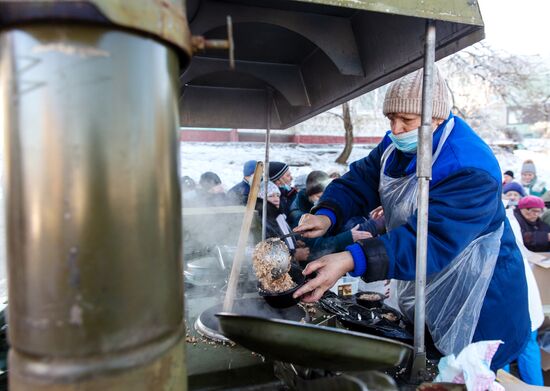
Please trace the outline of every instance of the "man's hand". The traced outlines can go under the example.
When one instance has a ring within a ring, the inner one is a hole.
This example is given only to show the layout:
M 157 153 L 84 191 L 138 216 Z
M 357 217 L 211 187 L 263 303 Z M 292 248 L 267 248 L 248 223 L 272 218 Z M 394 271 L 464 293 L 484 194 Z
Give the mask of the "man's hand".
M 301 218 L 298 226 L 294 228 L 293 232 L 299 232 L 303 237 L 310 238 L 315 238 L 323 236 L 327 232 L 331 225 L 331 221 L 329 217 L 321 215 L 304 214 Z
M 384 217 L 384 211 L 382 207 L 383 206 L 379 206 L 370 212 L 370 218 L 375 220 Z
M 324 256 L 317 260 L 308 264 L 302 273 L 306 276 L 317 271 L 317 276 L 305 284 L 293 294 L 294 299 L 301 296 L 301 301 L 306 302 L 316 302 L 321 298 L 325 291 L 332 287 L 337 281 L 341 277 L 354 269 L 354 263 L 350 252 L 346 251 Z
M 310 249 L 307 247 L 299 247 L 301 248 L 296 248 L 294 255 L 295 260 L 298 261 L 306 261 L 309 256 L 310 252 Z
M 365 239 L 372 238 L 372 234 L 370 232 L 366 231 L 359 231 L 359 224 L 358 224 L 351 229 L 352 237 L 353 241 L 356 242 L 356 241 Z

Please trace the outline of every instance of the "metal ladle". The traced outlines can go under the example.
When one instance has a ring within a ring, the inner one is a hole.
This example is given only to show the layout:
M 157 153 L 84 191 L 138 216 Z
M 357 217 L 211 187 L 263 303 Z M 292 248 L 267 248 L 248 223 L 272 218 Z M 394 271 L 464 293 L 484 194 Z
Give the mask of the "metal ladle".
M 287 246 L 283 242 L 280 238 L 269 238 L 264 241 L 268 248 L 264 256 L 265 262 L 269 263 L 272 266 L 271 273 L 273 279 L 277 279 L 281 277 L 285 274 L 290 270 L 291 262 L 290 264 L 291 257 Z

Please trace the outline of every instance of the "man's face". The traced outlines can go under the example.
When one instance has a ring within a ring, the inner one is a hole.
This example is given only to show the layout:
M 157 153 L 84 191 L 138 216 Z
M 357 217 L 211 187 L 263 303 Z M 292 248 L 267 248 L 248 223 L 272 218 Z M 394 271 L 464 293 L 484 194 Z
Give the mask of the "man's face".
M 525 209 L 520 209 L 520 212 L 524 218 L 528 221 L 532 223 L 536 222 L 536 221 L 543 212 L 544 211 L 540 208 L 523 208 Z
M 421 126 L 421 116 L 416 114 L 400 113 L 390 113 L 386 116 L 390 121 L 390 128 L 393 134 L 396 135 L 402 134 L 417 129 Z M 440 119 L 432 119 L 432 130 L 434 130 L 444 121 Z
M 523 184 L 530 184 L 533 179 L 535 175 L 533 175 L 535 174 L 530 172 L 526 172 L 521 174 Z
M 291 185 L 293 178 L 291 175 L 290 170 L 288 170 L 275 182 L 277 186 L 281 187 L 285 185 Z
M 521 196 L 518 192 L 514 191 L 508 191 L 508 192 L 504 194 L 504 199 L 507 200 L 518 202 L 521 197 Z
M 505 174 L 503 176 L 503 180 L 505 184 L 509 183 L 513 181 L 513 177 L 509 176 L 511 175 Z

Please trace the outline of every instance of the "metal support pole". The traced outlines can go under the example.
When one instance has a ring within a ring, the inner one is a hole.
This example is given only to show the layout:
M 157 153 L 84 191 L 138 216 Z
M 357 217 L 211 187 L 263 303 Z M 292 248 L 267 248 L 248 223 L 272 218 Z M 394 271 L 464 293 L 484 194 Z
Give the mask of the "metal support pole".
M 422 114 L 419 138 L 417 166 L 418 188 L 417 230 L 416 265 L 415 298 L 414 334 L 414 359 L 411 376 L 419 382 L 423 380 L 426 368 L 425 335 L 425 298 L 427 252 L 429 184 L 431 179 L 432 171 L 432 120 L 433 90 L 435 51 L 435 39 L 436 35 L 435 22 L 431 20 L 426 23 L 425 49 L 422 100 Z
M 262 240 L 266 240 L 266 232 L 267 210 L 267 202 L 269 175 L 269 162 L 270 140 L 270 131 L 271 117 L 272 103 L 273 93 L 272 89 L 268 87 L 266 91 L 266 130 L 265 147 L 264 170 L 263 176 L 264 180 L 264 195 L 262 207 Z
M 183 309 L 183 285 L 181 251 L 181 207 L 178 171 L 178 57 L 172 48 L 148 37 L 111 28 L 69 23 L 43 24 L 38 23 L 2 31 L 0 37 L 0 126 L 5 132 L 6 201 L 8 246 L 10 371 L 10 390 L 60 391 L 139 390 L 186 390 Z

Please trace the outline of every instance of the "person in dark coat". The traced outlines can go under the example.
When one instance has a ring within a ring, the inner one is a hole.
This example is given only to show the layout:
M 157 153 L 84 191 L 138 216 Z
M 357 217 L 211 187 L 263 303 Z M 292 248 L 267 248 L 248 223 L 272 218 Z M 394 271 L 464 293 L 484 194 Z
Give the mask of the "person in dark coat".
M 293 228 L 297 226 L 302 215 L 310 212 L 311 208 L 317 203 L 331 179 L 328 174 L 322 171 L 313 171 L 306 177 L 306 189 L 299 191 L 290 208 L 290 214 L 288 219 L 289 225 Z M 359 224 L 344 231 L 330 235 L 326 235 L 322 237 L 313 239 L 307 239 L 303 238 L 304 243 L 310 248 L 310 255 L 307 260 L 313 260 L 327 254 L 340 251 L 344 251 L 346 247 L 359 240 L 366 239 L 372 237 L 371 233 L 360 229 Z
M 543 252 L 550 251 L 550 226 L 543 222 L 540 217 L 542 215 L 544 208 L 544 202 L 541 198 L 534 196 L 526 196 L 519 201 L 518 206 L 514 211 L 514 215 L 519 223 L 521 229 L 524 245 L 530 250 L 536 252 Z
M 290 172 L 289 167 L 286 163 L 275 161 L 269 163 L 269 180 L 279 187 L 281 193 L 280 208 L 281 212 L 288 216 L 291 205 L 297 195 L 297 189 L 291 186 L 293 178 Z
M 427 217 L 427 247 L 426 318 L 427 330 L 441 354 L 457 354 L 470 343 L 485 340 L 503 340 L 491 362 L 491 369 L 496 370 L 516 359 L 528 343 L 531 333 L 524 263 L 502 203 L 502 172 L 492 150 L 466 122 L 451 113 L 451 103 L 445 81 L 435 68 L 431 125 L 433 143 L 432 176 L 429 186 L 429 213 Z M 397 279 L 399 307 L 409 320 L 414 318 L 414 286 L 416 267 L 418 179 L 416 175 L 419 128 L 421 124 L 423 71 L 418 70 L 392 83 L 386 93 L 382 110 L 390 122 L 390 129 L 369 155 L 351 164 L 349 172 L 329 184 L 312 213 L 304 215 L 300 224 L 295 230 L 303 236 L 313 238 L 338 229 L 352 216 L 367 215 L 382 204 L 388 233 L 347 246 L 347 251 L 328 255 L 307 265 L 304 275 L 315 275 L 293 295 L 306 302 L 316 301 L 345 273 L 360 277 L 366 282 Z
M 237 184 L 230 189 L 227 194 L 230 202 L 242 205 L 246 205 L 248 197 L 250 190 L 250 184 L 252 180 L 255 168 L 257 162 L 254 160 L 249 160 L 244 164 L 243 169 L 243 177 L 242 181 Z
M 218 175 L 213 172 L 205 172 L 200 176 L 199 183 L 200 187 L 197 192 L 197 196 L 195 198 L 195 202 L 200 206 L 221 206 L 228 205 L 228 200 L 223 187 L 221 180 Z
M 273 182 L 268 182 L 267 201 L 266 234 L 266 238 L 278 237 L 290 233 L 291 229 L 286 220 L 286 216 L 280 211 L 280 199 L 281 193 L 278 187 Z M 300 261 L 304 261 L 308 259 L 309 253 L 309 248 L 301 245 L 292 236 L 284 239 L 285 242 L 295 260 Z M 265 187 L 263 181 L 260 185 L 259 195 L 254 209 L 258 212 L 259 220 L 259 226 L 261 226 L 263 213 L 263 200 L 265 197 Z
M 317 203 L 328 183 L 330 183 L 331 179 L 324 171 L 313 171 L 307 175 L 306 180 L 305 189 L 299 191 L 289 208 L 288 219 L 289 225 L 293 227 L 297 226 L 302 215 L 310 212 L 311 208 Z

